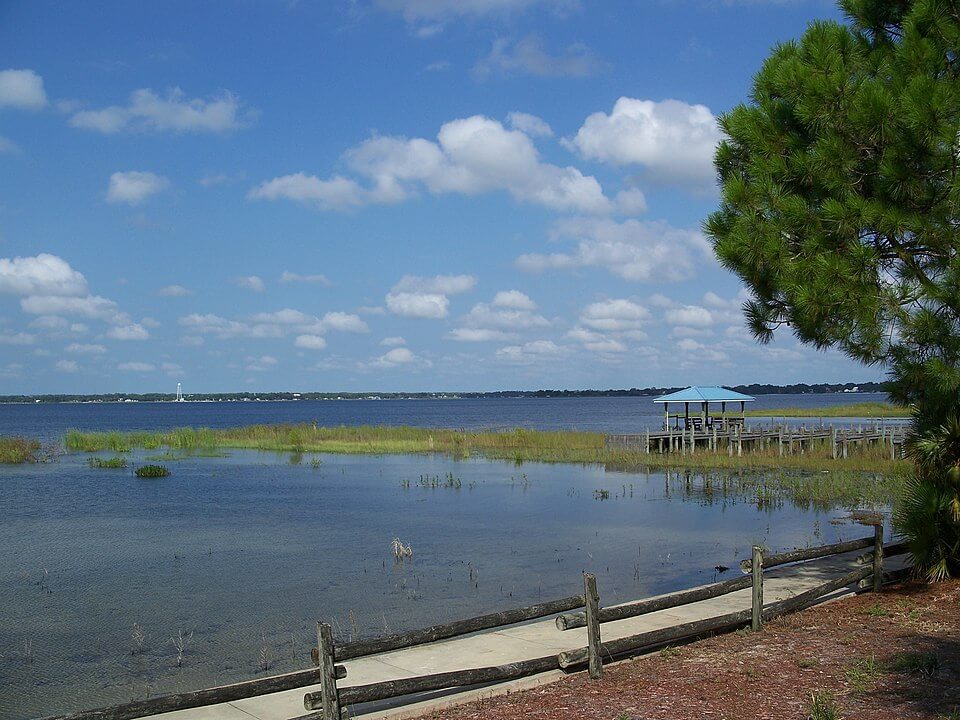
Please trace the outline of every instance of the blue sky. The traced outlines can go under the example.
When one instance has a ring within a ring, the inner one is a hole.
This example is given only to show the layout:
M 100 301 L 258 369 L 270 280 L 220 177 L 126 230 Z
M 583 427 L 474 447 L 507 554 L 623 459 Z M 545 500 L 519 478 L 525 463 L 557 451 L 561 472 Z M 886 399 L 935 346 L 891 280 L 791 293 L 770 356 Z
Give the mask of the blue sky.
M 772 346 L 757 347 L 742 325 L 740 283 L 714 261 L 699 225 L 718 201 L 710 158 L 719 136 L 715 117 L 747 98 L 753 75 L 774 44 L 798 36 L 813 18 L 839 17 L 833 4 L 819 0 L 748 1 L 400 0 L 59 3 L 36 1 L 0 3 L 0 393 L 171 391 L 180 380 L 187 391 L 280 390 L 491 390 L 874 379 L 881 374 L 834 353 L 817 353 L 783 334 Z

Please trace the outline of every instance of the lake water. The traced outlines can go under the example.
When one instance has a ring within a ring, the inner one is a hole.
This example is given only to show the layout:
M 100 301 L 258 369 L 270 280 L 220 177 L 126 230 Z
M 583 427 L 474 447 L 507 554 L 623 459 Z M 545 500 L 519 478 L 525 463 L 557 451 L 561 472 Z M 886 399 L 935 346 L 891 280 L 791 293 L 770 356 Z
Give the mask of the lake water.
M 575 429 L 589 431 L 627 433 L 659 428 L 662 421 L 662 407 L 647 397 L 591 398 L 507 398 L 499 399 L 303 401 L 284 402 L 148 403 L 0 404 L 0 435 L 22 435 L 56 440 L 68 429 L 155 430 L 186 426 L 219 428 L 260 423 L 299 422 L 316 422 L 321 425 L 410 425 L 426 427 L 481 429 L 499 428 Z M 808 395 L 762 395 L 747 405 L 752 409 L 769 410 L 773 416 L 778 409 L 789 407 L 811 408 L 856 402 L 886 401 L 883 393 L 833 394 Z M 843 419 L 833 418 L 830 422 L 843 423 Z
M 307 667 L 317 619 L 331 621 L 342 639 L 374 636 L 575 594 L 582 590 L 581 571 L 596 572 L 603 604 L 613 603 L 715 580 L 717 564 L 734 568 L 756 542 L 777 549 L 862 537 L 865 529 L 845 521 L 846 509 L 757 505 L 755 495 L 695 476 L 619 472 L 601 467 L 454 459 L 441 455 L 351 456 L 244 453 L 169 462 L 170 477 L 140 481 L 127 470 L 91 470 L 84 455 L 67 455 L 45 465 L 0 467 L 0 719 L 36 717 Z M 133 429 L 193 425 L 218 426 L 315 419 L 324 424 L 359 422 L 471 427 L 529 426 L 632 430 L 659 416 L 645 412 L 646 399 L 621 399 L 22 406 L 0 406 L 0 428 L 53 438 L 68 427 Z M 413 546 L 413 559 L 396 564 L 389 548 L 394 536 Z M 190 639 L 179 668 L 173 638 L 181 632 Z M 136 623 L 145 635 L 141 650 L 132 635 Z M 793 406 L 807 397 L 789 396 Z M 134 453 L 133 465 L 147 455 Z

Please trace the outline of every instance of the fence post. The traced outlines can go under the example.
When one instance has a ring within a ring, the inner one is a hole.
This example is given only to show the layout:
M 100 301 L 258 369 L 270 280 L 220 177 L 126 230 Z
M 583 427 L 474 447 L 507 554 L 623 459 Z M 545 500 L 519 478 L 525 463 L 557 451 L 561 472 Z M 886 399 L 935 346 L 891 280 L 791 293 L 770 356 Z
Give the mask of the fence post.
M 836 460 L 838 456 L 837 433 L 836 427 L 832 425 L 831 429 L 832 439 L 832 459 Z
M 331 626 L 325 623 L 318 622 L 318 630 L 319 672 L 323 699 L 322 720 L 341 720 L 341 711 L 336 681 L 336 677 L 333 636 Z
M 645 453 L 650 455 L 650 431 L 648 427 L 645 432 Z
M 695 436 L 695 427 L 691 425 L 690 432 L 690 454 L 693 455 L 695 454 L 696 439 Z
M 883 563 L 883 538 L 884 532 L 882 524 L 878 524 L 873 527 L 875 531 L 874 544 L 873 571 L 873 588 L 874 592 L 880 592 L 882 587 Z
M 586 614 L 586 619 L 588 639 L 589 677 L 593 679 L 601 679 L 603 673 L 601 651 L 600 622 L 599 617 L 599 600 L 596 577 L 590 573 L 584 573 L 584 579 Z
M 763 624 L 762 614 L 763 608 L 763 560 L 762 549 L 758 546 L 753 546 L 751 562 L 752 580 L 752 622 L 751 627 L 754 632 L 761 632 Z

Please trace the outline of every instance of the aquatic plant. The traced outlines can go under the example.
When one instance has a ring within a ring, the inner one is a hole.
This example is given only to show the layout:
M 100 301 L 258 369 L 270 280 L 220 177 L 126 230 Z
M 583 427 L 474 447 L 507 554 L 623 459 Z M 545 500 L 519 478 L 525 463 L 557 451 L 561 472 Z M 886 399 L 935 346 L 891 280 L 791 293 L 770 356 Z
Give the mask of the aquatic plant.
M 115 457 L 107 459 L 95 457 L 93 458 L 89 458 L 88 463 L 91 468 L 106 469 L 119 469 L 127 467 L 127 460 L 121 457 Z
M 38 459 L 37 454 L 41 449 L 41 445 L 38 440 L 21 437 L 0 437 L 0 463 L 5 464 L 20 464 L 37 462 Z
M 142 628 L 138 623 L 134 622 L 131 633 L 131 638 L 133 645 L 133 654 L 142 654 L 144 650 L 146 635 Z
M 160 465 L 144 465 L 136 469 L 135 472 L 136 477 L 141 478 L 159 478 L 169 476 L 170 474 L 169 470 L 164 466 Z
M 193 636 L 193 631 L 186 635 L 184 634 L 182 629 L 179 629 L 176 637 L 171 638 L 171 641 L 176 651 L 177 667 L 182 667 L 183 662 L 186 650 Z
M 406 545 L 398 538 L 394 538 L 391 543 L 391 549 L 395 557 L 395 559 L 401 561 L 407 558 L 412 558 L 413 554 L 412 546 Z

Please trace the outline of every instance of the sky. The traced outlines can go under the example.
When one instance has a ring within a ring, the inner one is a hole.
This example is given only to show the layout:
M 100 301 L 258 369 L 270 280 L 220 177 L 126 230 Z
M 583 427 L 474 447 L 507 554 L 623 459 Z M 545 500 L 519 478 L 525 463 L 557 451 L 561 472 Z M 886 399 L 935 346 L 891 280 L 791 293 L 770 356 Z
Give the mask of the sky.
M 253 0 L 77 3 L 0 1 L 0 394 L 173 391 L 179 381 L 187 392 L 274 391 L 437 391 L 859 381 L 881 376 L 835 352 L 815 352 L 782 331 L 769 346 L 757 346 L 742 321 L 743 286 L 715 261 L 701 222 L 719 203 L 712 156 L 721 135 L 716 118 L 749 98 L 752 77 L 774 45 L 799 36 L 813 19 L 841 17 L 827 0 Z

